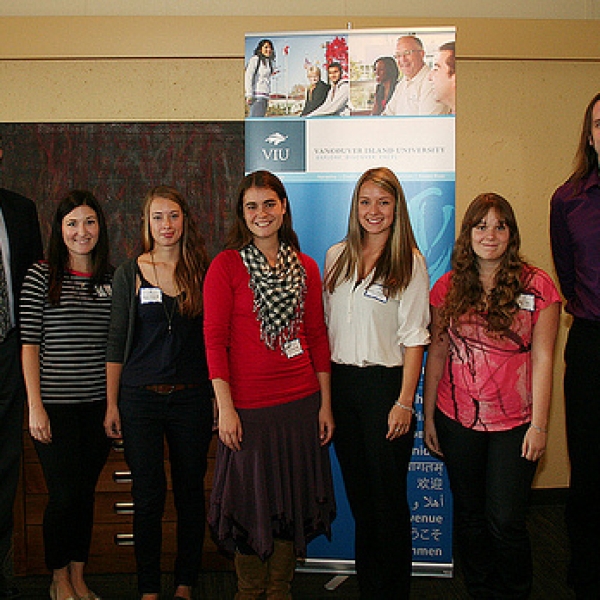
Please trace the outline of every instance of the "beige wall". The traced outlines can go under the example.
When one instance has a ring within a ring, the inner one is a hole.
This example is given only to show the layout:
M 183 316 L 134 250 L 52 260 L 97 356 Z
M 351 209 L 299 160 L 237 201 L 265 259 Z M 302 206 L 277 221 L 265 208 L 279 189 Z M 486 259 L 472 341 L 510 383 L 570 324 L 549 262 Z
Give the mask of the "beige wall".
M 420 0 L 416 2 L 400 2 L 396 0 L 379 0 L 375 3 L 358 0 L 280 0 L 265 6 L 265 12 L 273 16 L 313 16 L 326 15 L 377 16 L 394 17 L 400 14 L 406 17 L 457 17 L 565 19 L 581 19 L 600 18 L 600 0 Z M 255 15 L 260 7 L 257 3 L 249 0 L 221 0 L 217 2 L 205 0 L 3 0 L 0 4 L 0 16 L 124 16 L 128 15 L 183 16 L 214 16 Z M 322 28 L 320 24 L 313 23 L 312 29 Z
M 470 200 L 480 192 L 493 190 L 506 196 L 515 207 L 522 231 L 523 251 L 529 260 L 553 273 L 548 237 L 549 196 L 569 173 L 584 106 L 600 88 L 600 21 L 542 21 L 474 19 L 418 19 L 343 17 L 303 18 L 267 18 L 203 17 L 25 18 L 0 18 L 0 120 L 14 122 L 181 120 L 242 120 L 243 35 L 247 32 L 345 28 L 349 20 L 354 28 L 456 25 L 459 81 L 457 128 L 457 212 L 459 219 Z M 564 316 L 556 358 L 555 389 L 551 416 L 548 453 L 537 478 L 537 487 L 565 487 L 568 481 L 562 390 L 562 356 L 567 320 Z

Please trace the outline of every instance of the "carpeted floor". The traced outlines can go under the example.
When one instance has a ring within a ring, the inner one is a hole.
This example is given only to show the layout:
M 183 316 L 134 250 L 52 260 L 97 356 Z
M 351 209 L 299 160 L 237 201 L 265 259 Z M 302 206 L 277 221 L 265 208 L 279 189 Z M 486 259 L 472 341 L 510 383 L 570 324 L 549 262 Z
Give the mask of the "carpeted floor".
M 569 600 L 575 597 L 566 586 L 566 574 L 567 558 L 566 535 L 563 518 L 564 506 L 555 504 L 547 505 L 532 505 L 530 513 L 529 524 L 532 541 L 534 561 L 534 585 L 531 600 Z M 358 600 L 359 596 L 355 577 L 351 576 L 332 591 L 325 589 L 325 585 L 333 578 L 334 574 L 321 574 L 298 572 L 295 578 L 292 592 L 295 600 Z M 414 577 L 411 600 L 467 600 L 468 596 L 465 589 L 458 568 L 454 578 Z M 138 598 L 135 575 L 90 575 L 87 580 L 91 588 L 105 600 L 134 600 Z M 232 600 L 236 589 L 234 572 L 203 572 L 194 598 L 210 600 Z M 49 577 L 34 576 L 17 579 L 24 600 L 44 600 L 48 598 Z M 172 598 L 172 577 L 168 574 L 163 577 L 163 598 Z

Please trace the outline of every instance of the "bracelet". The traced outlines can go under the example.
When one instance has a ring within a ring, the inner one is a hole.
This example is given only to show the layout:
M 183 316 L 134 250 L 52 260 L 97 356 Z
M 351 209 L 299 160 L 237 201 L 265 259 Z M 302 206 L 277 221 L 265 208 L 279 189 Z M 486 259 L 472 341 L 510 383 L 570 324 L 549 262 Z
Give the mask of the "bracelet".
M 548 431 L 547 428 L 543 428 L 536 425 L 532 423 L 530 423 L 530 427 L 534 429 L 539 433 L 544 433 L 545 435 Z
M 395 406 L 397 406 L 405 410 L 410 411 L 413 415 L 417 413 L 416 412 L 415 409 L 411 406 L 407 406 L 403 404 L 399 401 L 395 401 Z

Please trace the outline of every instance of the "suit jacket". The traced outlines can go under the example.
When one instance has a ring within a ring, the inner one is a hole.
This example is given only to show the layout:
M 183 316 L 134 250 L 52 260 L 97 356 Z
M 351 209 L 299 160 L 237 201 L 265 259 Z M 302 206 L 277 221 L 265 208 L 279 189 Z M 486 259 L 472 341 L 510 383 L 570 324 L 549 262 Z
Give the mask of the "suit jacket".
M 5 223 L 9 242 L 10 256 L 10 267 L 13 293 L 14 297 L 14 306 L 18 307 L 20 291 L 28 268 L 35 262 L 43 257 L 43 247 L 36 207 L 33 201 L 21 195 L 0 187 L 0 207 Z

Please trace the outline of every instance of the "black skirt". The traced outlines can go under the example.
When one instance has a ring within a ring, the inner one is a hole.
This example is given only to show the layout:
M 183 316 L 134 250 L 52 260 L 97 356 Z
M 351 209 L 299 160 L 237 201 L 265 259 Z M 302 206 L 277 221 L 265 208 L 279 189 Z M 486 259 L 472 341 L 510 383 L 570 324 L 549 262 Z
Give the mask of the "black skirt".
M 235 551 L 236 541 L 242 541 L 249 546 L 264 560 L 273 552 L 273 537 L 293 539 L 297 556 L 305 557 L 307 542 L 321 534 L 331 537 L 331 523 L 335 517 L 336 508 L 328 447 L 320 446 L 318 416 L 320 405 L 320 393 L 303 399 L 267 408 L 238 410 L 243 429 L 242 449 L 236 453 L 219 441 L 208 519 L 212 535 L 220 548 L 231 555 Z

